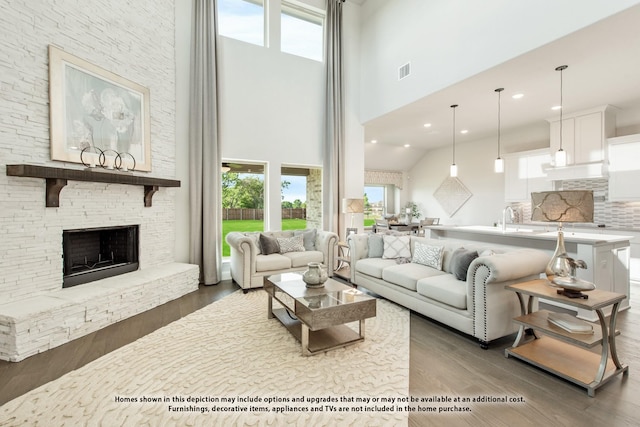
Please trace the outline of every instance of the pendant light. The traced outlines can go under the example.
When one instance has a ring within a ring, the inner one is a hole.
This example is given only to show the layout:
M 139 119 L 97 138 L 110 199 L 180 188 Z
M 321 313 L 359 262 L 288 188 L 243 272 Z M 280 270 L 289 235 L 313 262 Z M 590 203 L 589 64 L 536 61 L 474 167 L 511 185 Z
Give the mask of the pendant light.
M 501 118 L 500 116 L 501 110 L 500 106 L 501 102 L 501 93 L 505 88 L 498 88 L 494 91 L 498 93 L 498 115 L 497 138 L 497 157 L 494 162 L 494 173 L 504 173 L 504 160 L 500 156 L 500 151 L 501 153 L 500 146 L 500 127 L 501 121 L 500 123 Z
M 566 65 L 562 65 L 555 68 L 556 71 L 560 71 L 560 129 L 560 140 L 559 138 L 560 145 L 559 150 L 555 154 L 555 167 L 563 167 L 567 165 L 566 153 L 563 149 L 562 145 L 563 135 L 563 72 L 568 66 Z
M 457 166 L 455 162 L 455 132 L 456 134 L 455 127 L 455 108 L 459 106 L 456 104 L 452 105 L 451 106 L 453 113 L 453 136 L 452 138 L 453 142 L 452 159 L 452 163 L 450 167 L 450 176 L 453 177 L 457 177 Z

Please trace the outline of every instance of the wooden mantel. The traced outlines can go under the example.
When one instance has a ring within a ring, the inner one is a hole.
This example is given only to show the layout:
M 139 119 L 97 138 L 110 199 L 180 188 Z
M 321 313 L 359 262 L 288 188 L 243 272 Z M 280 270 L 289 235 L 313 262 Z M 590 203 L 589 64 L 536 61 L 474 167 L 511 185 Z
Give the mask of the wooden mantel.
M 88 170 L 69 169 L 45 166 L 21 164 L 15 165 L 6 165 L 6 172 L 7 176 L 41 178 L 46 180 L 46 207 L 59 207 L 59 194 L 63 187 L 67 185 L 67 180 L 96 182 L 144 186 L 144 207 L 151 207 L 153 194 L 161 187 L 180 187 L 180 181 L 158 178 L 134 175 L 130 172 L 108 171 L 99 168 Z

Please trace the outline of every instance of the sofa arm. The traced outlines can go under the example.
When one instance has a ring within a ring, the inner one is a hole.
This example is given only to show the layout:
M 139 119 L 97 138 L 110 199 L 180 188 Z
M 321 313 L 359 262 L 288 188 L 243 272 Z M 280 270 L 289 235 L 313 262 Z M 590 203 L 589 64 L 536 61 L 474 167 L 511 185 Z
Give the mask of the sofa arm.
M 251 277 L 256 271 L 256 259 L 257 251 L 252 239 L 241 232 L 229 232 L 226 237 L 226 241 L 230 247 L 230 256 L 231 260 L 230 267 L 232 279 L 244 289 L 251 287 Z
M 483 281 L 485 283 L 498 282 L 505 282 L 515 280 L 533 275 L 538 275 L 544 272 L 550 259 L 549 255 L 542 251 L 534 249 L 520 249 L 503 253 L 480 257 L 473 261 L 469 271 L 477 272 L 479 266 L 483 265 L 487 267 L 488 274 Z
M 534 249 L 519 249 L 503 253 L 478 258 L 471 263 L 467 277 L 467 297 L 469 301 L 473 301 L 474 319 L 474 336 L 478 338 L 485 349 L 488 342 L 515 332 L 518 326 L 511 320 L 520 314 L 520 308 L 514 293 L 506 289 L 506 285 L 538 278 L 543 273 L 550 258 L 545 252 Z
M 316 236 L 316 249 L 321 251 L 323 254 L 323 262 L 327 269 L 328 276 L 332 277 L 335 269 L 334 266 L 336 255 L 335 250 L 338 240 L 338 235 L 334 232 L 322 230 L 318 230 Z
M 347 237 L 347 243 L 349 247 L 350 267 L 351 282 L 355 284 L 355 271 L 356 273 L 355 265 L 358 260 L 368 257 L 369 245 L 369 239 L 368 234 L 352 234 Z

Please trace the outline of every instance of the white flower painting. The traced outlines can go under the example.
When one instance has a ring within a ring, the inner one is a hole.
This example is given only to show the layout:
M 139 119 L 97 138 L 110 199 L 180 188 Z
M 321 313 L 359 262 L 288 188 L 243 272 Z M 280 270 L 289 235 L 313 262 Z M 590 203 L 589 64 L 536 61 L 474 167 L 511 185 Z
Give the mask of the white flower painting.
M 81 162 L 80 153 L 87 148 L 92 152 L 105 151 L 121 153 L 127 153 L 135 158 L 137 170 L 150 171 L 149 111 L 148 107 L 149 97 L 148 89 L 129 81 L 69 54 L 50 45 L 50 62 L 52 134 L 52 159 L 75 162 Z

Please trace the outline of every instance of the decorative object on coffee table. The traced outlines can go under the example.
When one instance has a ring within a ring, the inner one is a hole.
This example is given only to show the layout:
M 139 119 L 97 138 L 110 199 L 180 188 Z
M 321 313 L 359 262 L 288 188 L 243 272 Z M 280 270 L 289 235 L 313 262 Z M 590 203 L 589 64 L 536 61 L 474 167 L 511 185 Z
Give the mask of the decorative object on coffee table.
M 327 280 L 328 276 L 327 271 L 323 267 L 321 263 L 315 262 L 309 262 L 307 270 L 303 272 L 302 279 L 305 283 L 307 287 L 311 288 L 322 287 Z
M 576 298 L 588 298 L 580 291 L 587 291 L 595 289 L 595 284 L 576 278 L 576 268 L 588 268 L 583 260 L 575 260 L 568 256 L 565 247 L 562 226 L 563 222 L 582 223 L 593 222 L 594 208 L 593 191 L 575 190 L 573 191 L 559 191 L 537 192 L 531 193 L 532 207 L 532 221 L 558 222 L 558 238 L 556 248 L 545 272 L 549 282 L 563 289 L 558 291 L 569 297 Z

